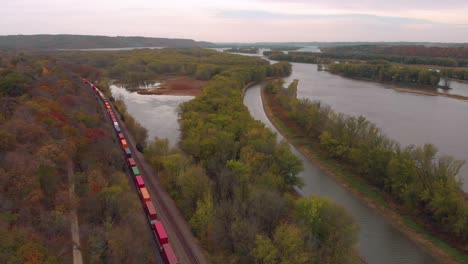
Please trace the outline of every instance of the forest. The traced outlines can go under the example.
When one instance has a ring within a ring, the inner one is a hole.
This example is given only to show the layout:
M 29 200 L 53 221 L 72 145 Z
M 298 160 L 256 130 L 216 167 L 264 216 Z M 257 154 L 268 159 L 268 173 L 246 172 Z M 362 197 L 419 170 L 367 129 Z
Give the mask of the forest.
M 126 175 L 125 164 L 112 127 L 104 114 L 104 110 L 88 87 L 82 85 L 79 76 L 85 73 L 85 69 L 56 59 L 48 54 L 16 53 L 0 53 L 0 220 L 0 263 L 72 263 L 72 244 L 70 230 L 70 212 L 77 210 L 80 227 L 81 249 L 85 263 L 155 263 L 155 258 L 151 236 L 148 231 L 143 211 L 136 193 L 130 185 Z M 135 240 L 139 243 L 139 247 L 133 247 Z M 73 186 L 75 195 L 70 194 Z
M 241 53 L 253 54 L 257 54 L 259 50 L 255 47 L 234 47 L 230 48 L 222 51 L 226 52 Z
M 189 221 L 195 233 L 211 255 L 212 263 L 354 263 L 353 251 L 357 240 L 357 228 L 345 209 L 324 198 L 315 197 L 297 198 L 293 189 L 302 186 L 302 181 L 297 175 L 302 169 L 302 163 L 291 152 L 286 142 L 277 143 L 275 135 L 260 122 L 253 120 L 248 111 L 242 102 L 241 91 L 246 84 L 266 76 L 287 76 L 291 69 L 287 62 L 261 68 L 248 66 L 223 72 L 213 78 L 200 96 L 182 105 L 180 110 L 181 120 L 182 139 L 179 145 L 180 149 L 169 149 L 167 140 L 158 139 L 145 150 L 145 155 L 155 169 L 160 172 L 163 180 Z M 288 70 L 277 71 L 273 68 L 284 68 Z M 273 75 L 264 72 L 278 72 Z
M 85 263 L 154 263 L 149 232 L 145 232 L 145 219 L 137 198 L 125 176 L 125 164 L 114 141 L 113 132 L 96 100 L 86 88 L 79 85 L 79 76 L 100 81 L 99 86 L 109 97 L 108 81 L 139 82 L 154 80 L 163 75 L 183 75 L 209 81 L 202 94 L 180 107 L 181 141 L 178 147 L 170 149 L 166 139 L 154 139 L 147 143 L 145 129 L 128 114 L 123 103 L 118 99 L 111 98 L 131 132 L 140 144 L 139 148 L 153 167 L 182 212 L 214 263 L 356 263 L 357 226 L 344 208 L 325 198 L 315 197 L 298 197 L 294 190 L 304 185 L 297 175 L 302 169 L 302 162 L 292 154 L 286 142 L 277 142 L 275 135 L 260 122 L 253 119 L 242 102 L 242 90 L 249 84 L 270 77 L 288 76 L 292 69 L 290 63 L 282 62 L 271 65 L 263 59 L 199 49 L 165 49 L 106 52 L 61 52 L 45 54 L 1 56 L 1 89 L 2 111 L 0 126 L 1 187 L 0 250 L 0 262 L 15 263 L 35 258 L 45 263 L 70 263 L 71 245 L 67 215 L 71 207 L 78 210 Z M 76 197 L 69 202 L 66 160 L 72 160 Z M 138 252 L 129 253 L 135 241 L 139 242 Z
M 412 65 L 432 65 L 446 67 L 467 67 L 468 63 L 468 58 L 464 58 L 434 57 L 410 56 L 386 54 L 358 53 L 341 53 L 333 51 L 325 51 L 321 53 L 305 52 L 293 52 L 285 53 L 278 51 L 267 51 L 263 54 L 272 60 L 308 63 L 329 63 L 338 60 L 365 61 L 379 63 L 387 62 Z
M 468 46 L 461 45 L 448 47 L 429 46 L 421 45 L 404 45 L 398 46 L 378 45 L 374 45 L 369 45 L 344 46 L 328 47 L 324 47 L 322 51 L 326 52 L 347 53 L 381 54 L 407 56 L 432 57 L 441 57 L 459 59 L 468 59 Z
M 289 121 L 300 129 L 306 138 L 312 142 L 313 146 L 330 159 L 336 161 L 344 170 L 352 173 L 353 177 L 361 177 L 384 193 L 388 195 L 403 208 L 405 212 L 424 220 L 431 230 L 437 230 L 445 240 L 452 243 L 462 251 L 467 253 L 468 233 L 468 206 L 462 188 L 462 183 L 458 180 L 457 175 L 466 161 L 455 160 L 451 157 L 438 155 L 437 148 L 432 145 L 402 147 L 394 141 L 386 137 L 375 124 L 371 123 L 362 116 L 357 117 L 335 112 L 331 107 L 319 101 L 311 101 L 307 99 L 297 99 L 297 80 L 291 83 L 287 88 L 282 87 L 284 83 L 280 80 L 268 83 L 265 87 L 269 99 L 269 103 L 279 107 Z
M 47 50 L 70 49 L 85 49 L 108 48 L 148 47 L 208 47 L 214 45 L 207 42 L 199 42 L 189 39 L 150 38 L 146 37 L 127 37 L 119 36 L 115 37 L 87 35 L 72 35 L 68 34 L 52 35 L 41 34 L 37 35 L 14 35 L 0 36 L 0 50 Z
M 425 85 L 437 86 L 440 81 L 441 74 L 437 71 L 425 68 L 410 66 L 399 66 L 387 64 L 352 63 L 339 63 L 335 64 L 328 64 L 327 69 L 332 73 L 339 74 L 346 77 L 359 78 L 376 81 L 386 82 L 409 83 Z

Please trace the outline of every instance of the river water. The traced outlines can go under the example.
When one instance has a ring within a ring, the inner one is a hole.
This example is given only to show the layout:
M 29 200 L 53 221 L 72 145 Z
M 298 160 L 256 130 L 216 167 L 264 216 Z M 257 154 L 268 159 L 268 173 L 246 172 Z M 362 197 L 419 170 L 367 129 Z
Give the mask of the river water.
M 466 137 L 468 133 L 468 101 L 460 100 L 439 96 L 429 96 L 398 92 L 389 85 L 372 82 L 355 80 L 346 78 L 322 71 L 317 71 L 317 66 L 313 64 L 292 63 L 293 71 L 290 77 L 284 79 L 286 83 L 299 78 L 298 97 L 322 101 L 330 105 L 337 111 L 356 116 L 362 115 L 377 125 L 390 138 L 405 146 L 411 144 L 422 145 L 428 143 L 434 144 L 440 151 L 440 155 L 449 155 L 461 160 L 468 160 L 468 141 Z M 457 91 L 468 91 L 468 84 L 452 81 L 451 85 Z M 459 175 L 462 180 L 468 181 L 468 166 L 466 164 Z M 464 184 L 464 190 L 468 192 L 468 184 Z
M 156 95 L 141 95 L 135 92 L 130 92 L 122 87 L 111 85 L 111 89 L 112 95 L 116 98 L 122 97 L 127 107 L 127 111 L 141 124 L 148 130 L 148 138 L 151 142 L 156 137 L 168 139 L 171 147 L 175 146 L 179 142 L 180 135 L 177 110 L 179 105 L 184 102 L 191 100 L 193 96 Z
M 431 257 L 394 227 L 383 217 L 376 212 L 366 206 L 340 185 L 331 177 L 327 175 L 313 164 L 291 145 L 292 152 L 301 159 L 304 165 L 304 171 L 299 175 L 304 181 L 305 185 L 302 189 L 298 190 L 300 194 L 304 196 L 316 195 L 327 197 L 346 208 L 360 227 L 358 238 L 358 249 L 359 253 L 367 263 L 389 264 L 402 263 L 435 263 Z M 244 103 L 248 108 L 251 114 L 254 118 L 263 122 L 270 129 L 278 133 L 278 140 L 284 139 L 271 123 L 264 112 L 260 94 L 260 85 L 255 85 L 246 91 L 244 99 Z

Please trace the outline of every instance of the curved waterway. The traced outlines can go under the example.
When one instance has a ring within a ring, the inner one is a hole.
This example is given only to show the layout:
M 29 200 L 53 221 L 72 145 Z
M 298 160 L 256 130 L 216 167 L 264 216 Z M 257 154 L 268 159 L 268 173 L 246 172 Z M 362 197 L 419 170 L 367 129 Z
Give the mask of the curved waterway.
M 395 140 L 404 146 L 412 144 L 421 145 L 428 143 L 434 144 L 439 150 L 441 155 L 450 155 L 457 159 L 468 161 L 468 141 L 466 137 L 468 133 L 468 101 L 454 99 L 441 96 L 429 96 L 398 92 L 391 85 L 381 84 L 376 82 L 362 81 L 346 78 L 321 71 L 317 71 L 317 66 L 313 64 L 292 63 L 293 71 L 290 77 L 284 79 L 287 84 L 295 79 L 299 79 L 298 98 L 307 98 L 311 100 L 319 100 L 332 106 L 336 111 L 355 116 L 362 115 L 375 124 L 390 138 Z M 451 82 L 456 91 L 468 91 L 468 83 Z M 468 181 L 468 166 L 465 165 L 459 175 L 461 180 Z M 462 187 L 468 192 L 468 183 Z
M 301 159 L 304 165 L 304 170 L 299 176 L 304 180 L 305 186 L 297 191 L 304 196 L 316 195 L 329 198 L 347 209 L 360 227 L 358 238 L 358 249 L 359 253 L 367 263 L 389 264 L 400 263 L 436 263 L 432 257 L 415 244 L 398 230 L 381 215 L 366 206 L 334 180 L 333 178 L 327 175 L 313 164 L 291 145 L 291 149 L 295 155 Z M 262 121 L 269 128 L 278 133 L 278 140 L 282 140 L 283 138 L 269 120 L 264 112 L 260 93 L 261 85 L 255 85 L 246 91 L 244 99 L 244 103 L 248 108 L 253 118 Z
M 122 87 L 111 85 L 111 89 L 112 95 L 116 98 L 121 97 L 126 104 L 128 113 L 134 117 L 138 122 L 148 130 L 148 138 L 151 142 L 156 137 L 169 139 L 170 146 L 172 147 L 176 145 L 180 139 L 180 135 L 177 110 L 179 105 L 194 98 L 193 96 L 154 95 L 141 95 L 135 92 L 130 92 Z

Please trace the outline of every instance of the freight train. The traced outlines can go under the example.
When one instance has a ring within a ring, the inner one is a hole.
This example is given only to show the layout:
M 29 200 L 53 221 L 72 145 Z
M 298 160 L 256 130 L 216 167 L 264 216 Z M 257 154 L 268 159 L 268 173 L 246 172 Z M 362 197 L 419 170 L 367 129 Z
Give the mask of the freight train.
M 152 231 L 151 231 L 163 259 L 166 264 L 177 264 L 179 263 L 170 243 L 166 231 L 162 222 L 158 220 L 158 214 L 155 208 L 149 193 L 145 185 L 144 178 L 140 172 L 130 149 L 128 145 L 129 143 L 122 132 L 115 114 L 109 102 L 97 86 L 85 79 L 81 78 L 82 81 L 88 85 L 98 96 L 104 105 L 113 125 L 117 137 L 129 170 L 132 176 L 146 215 Z

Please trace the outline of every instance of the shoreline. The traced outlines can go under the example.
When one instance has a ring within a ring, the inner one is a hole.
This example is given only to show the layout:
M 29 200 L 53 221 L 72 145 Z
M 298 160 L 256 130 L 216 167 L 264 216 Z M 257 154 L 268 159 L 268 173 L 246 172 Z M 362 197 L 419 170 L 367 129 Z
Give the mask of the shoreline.
M 261 87 L 261 96 L 263 108 L 266 115 L 270 121 L 284 138 L 300 152 L 311 162 L 318 167 L 328 175 L 334 178 L 338 184 L 339 184 L 370 208 L 375 209 L 396 228 L 412 241 L 418 245 L 423 250 L 435 258 L 435 260 L 441 263 L 459 263 L 456 259 L 427 239 L 424 234 L 421 233 L 408 225 L 404 220 L 404 216 L 399 213 L 395 208 L 391 207 L 389 208 L 381 204 L 374 198 L 368 197 L 359 190 L 349 184 L 344 175 L 334 172 L 332 167 L 320 160 L 317 153 L 304 146 L 283 129 L 283 127 L 278 123 L 284 120 L 278 120 L 271 109 L 263 87 Z M 382 193 L 365 182 L 366 186 L 376 191 L 380 194 Z
M 408 88 L 404 88 L 397 87 L 393 88 L 395 91 L 405 93 L 409 93 L 421 95 L 432 96 L 442 96 L 454 99 L 463 100 L 468 100 L 468 96 L 465 96 L 453 94 L 449 94 L 433 91 L 427 91 L 418 89 Z
M 387 85 L 392 85 L 391 90 L 392 89 L 398 92 L 416 94 L 420 95 L 433 96 L 441 96 L 453 99 L 462 100 L 468 100 L 468 96 L 466 96 L 455 94 L 450 94 L 439 92 L 435 89 L 444 89 L 444 87 L 437 85 L 438 86 L 423 85 L 404 83 L 398 83 L 383 81 L 379 81 L 370 79 L 355 77 L 349 77 L 339 73 L 334 73 L 327 70 L 331 74 L 339 76 L 344 78 L 349 79 L 360 81 L 370 82 L 382 84 Z M 459 80 L 455 79 L 450 79 L 458 82 L 464 82 L 468 83 L 468 81 Z M 447 89 L 450 90 L 451 88 Z

